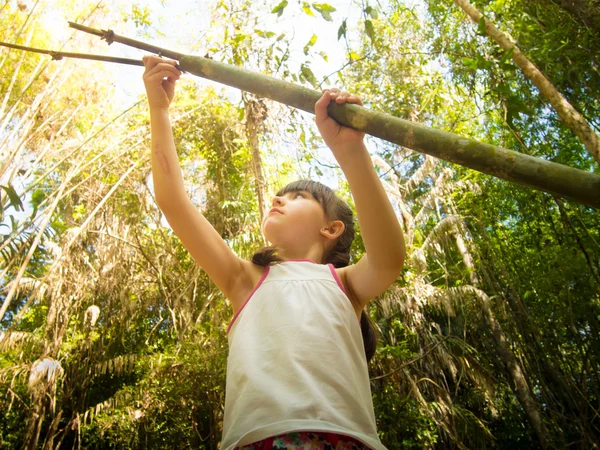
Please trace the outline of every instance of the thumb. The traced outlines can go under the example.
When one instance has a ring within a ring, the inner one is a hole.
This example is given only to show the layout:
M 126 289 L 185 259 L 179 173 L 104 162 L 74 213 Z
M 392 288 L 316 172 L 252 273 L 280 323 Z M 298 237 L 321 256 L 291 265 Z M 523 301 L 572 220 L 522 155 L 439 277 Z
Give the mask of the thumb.
M 318 124 L 323 122 L 329 117 L 328 113 L 327 108 L 330 102 L 330 90 L 325 90 L 322 96 L 315 104 L 315 109 L 316 123 Z

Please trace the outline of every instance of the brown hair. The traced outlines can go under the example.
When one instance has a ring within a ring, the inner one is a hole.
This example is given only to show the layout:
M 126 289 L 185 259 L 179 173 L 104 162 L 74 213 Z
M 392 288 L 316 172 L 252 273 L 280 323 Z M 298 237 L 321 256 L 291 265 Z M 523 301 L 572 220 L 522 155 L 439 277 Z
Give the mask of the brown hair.
M 338 220 L 343 222 L 345 226 L 344 232 L 338 237 L 334 247 L 323 257 L 323 264 L 331 264 L 337 268 L 348 266 L 350 259 L 350 250 L 355 234 L 354 229 L 353 212 L 349 205 L 339 198 L 332 189 L 318 182 L 310 180 L 298 180 L 287 185 L 277 192 L 278 197 L 290 192 L 308 191 L 323 207 L 327 221 Z M 367 363 L 371 360 L 376 350 L 377 336 L 374 325 L 364 309 L 362 310 L 360 323 Z M 263 267 L 285 261 L 276 255 L 278 249 L 274 246 L 266 246 L 255 252 L 252 257 L 252 262 Z

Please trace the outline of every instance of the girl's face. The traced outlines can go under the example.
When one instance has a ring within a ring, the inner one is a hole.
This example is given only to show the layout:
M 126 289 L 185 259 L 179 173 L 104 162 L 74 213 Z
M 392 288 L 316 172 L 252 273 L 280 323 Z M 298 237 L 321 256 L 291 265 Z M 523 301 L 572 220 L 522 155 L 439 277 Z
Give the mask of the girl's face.
M 320 203 L 307 191 L 286 192 L 283 196 L 275 196 L 271 203 L 271 209 L 276 208 L 282 212 L 269 212 L 263 221 L 262 230 L 265 237 L 270 243 L 284 248 L 305 246 L 309 247 L 321 237 L 320 231 L 327 223 L 324 210 Z

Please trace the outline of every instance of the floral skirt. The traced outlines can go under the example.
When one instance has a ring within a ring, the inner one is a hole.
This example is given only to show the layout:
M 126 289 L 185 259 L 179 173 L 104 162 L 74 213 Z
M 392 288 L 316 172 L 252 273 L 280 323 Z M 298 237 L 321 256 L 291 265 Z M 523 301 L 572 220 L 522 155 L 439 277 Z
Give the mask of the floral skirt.
M 333 433 L 323 432 L 291 432 L 284 434 L 272 437 L 236 448 L 235 450 L 370 450 L 369 447 L 352 437 Z

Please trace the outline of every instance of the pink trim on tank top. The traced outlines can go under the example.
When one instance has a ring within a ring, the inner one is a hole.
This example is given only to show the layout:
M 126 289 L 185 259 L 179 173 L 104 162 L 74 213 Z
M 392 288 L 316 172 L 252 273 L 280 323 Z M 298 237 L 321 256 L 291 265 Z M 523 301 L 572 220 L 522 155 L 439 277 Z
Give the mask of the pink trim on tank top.
M 330 263 L 326 265 L 328 265 L 334 278 L 341 289 L 348 298 L 348 294 L 346 292 L 342 282 L 341 281 L 338 276 L 332 263 Z
M 351 303 L 349 296 L 346 291 L 342 283 L 337 274 L 333 265 L 333 264 L 330 263 L 326 265 L 328 265 L 334 278 L 341 289 Z M 359 318 L 359 323 L 360 325 L 361 321 Z
M 237 312 L 234 316 L 229 325 L 227 329 L 227 334 L 228 334 L 232 326 L 239 315 L 251 298 L 263 282 L 270 270 L 270 266 L 266 266 L 262 276 L 261 277 L 259 281 L 242 306 Z

